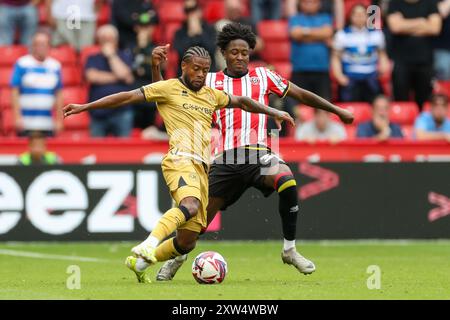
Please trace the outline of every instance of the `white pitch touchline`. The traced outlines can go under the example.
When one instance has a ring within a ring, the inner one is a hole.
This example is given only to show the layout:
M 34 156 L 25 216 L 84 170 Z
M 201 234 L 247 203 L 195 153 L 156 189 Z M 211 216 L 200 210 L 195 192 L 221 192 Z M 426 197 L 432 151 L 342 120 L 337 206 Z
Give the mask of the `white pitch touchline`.
M 22 251 L 4 249 L 0 249 L 0 255 L 5 255 L 21 257 L 34 258 L 40 259 L 61 260 L 77 261 L 88 262 L 111 262 L 108 260 L 95 258 L 75 256 L 56 255 L 52 254 L 46 254 L 34 252 Z

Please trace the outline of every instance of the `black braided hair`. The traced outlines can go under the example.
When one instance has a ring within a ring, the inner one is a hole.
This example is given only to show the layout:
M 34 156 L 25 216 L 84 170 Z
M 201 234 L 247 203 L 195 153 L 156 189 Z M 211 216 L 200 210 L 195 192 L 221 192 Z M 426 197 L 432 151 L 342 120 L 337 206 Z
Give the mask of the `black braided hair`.
M 186 50 L 182 58 L 182 61 L 188 62 L 194 57 L 199 57 L 212 60 L 211 59 L 209 52 L 204 48 L 199 46 L 193 46 L 195 47 L 190 47 L 190 48 Z
M 228 45 L 231 41 L 241 39 L 248 43 L 250 49 L 254 49 L 256 45 L 256 36 L 253 32 L 250 26 L 237 23 L 229 23 L 223 27 L 222 31 L 218 33 L 217 40 L 217 45 L 221 50 L 225 50 Z

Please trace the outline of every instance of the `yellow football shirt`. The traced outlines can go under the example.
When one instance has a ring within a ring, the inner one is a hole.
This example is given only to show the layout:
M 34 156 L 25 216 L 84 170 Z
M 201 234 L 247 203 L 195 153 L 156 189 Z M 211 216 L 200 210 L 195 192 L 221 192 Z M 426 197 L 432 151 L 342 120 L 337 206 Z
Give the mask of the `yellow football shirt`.
M 213 113 L 217 110 L 227 106 L 230 102 L 230 97 L 224 92 L 205 86 L 197 92 L 191 90 L 182 83 L 180 79 L 171 79 L 150 84 L 141 88 L 147 102 L 156 102 L 158 110 L 164 121 L 169 138 L 170 151 L 178 151 L 194 155 L 209 165 L 211 154 L 210 148 L 211 132 L 211 126 Z

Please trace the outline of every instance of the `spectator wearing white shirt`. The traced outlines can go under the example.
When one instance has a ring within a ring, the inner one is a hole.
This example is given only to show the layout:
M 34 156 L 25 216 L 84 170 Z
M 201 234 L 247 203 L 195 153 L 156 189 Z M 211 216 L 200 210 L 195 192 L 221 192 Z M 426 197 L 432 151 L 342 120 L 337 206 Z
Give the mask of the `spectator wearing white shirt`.
M 97 12 L 102 1 L 88 0 L 46 0 L 49 23 L 51 26 L 55 28 L 53 35 L 52 44 L 55 46 L 68 43 L 78 51 L 80 51 L 83 47 L 93 45 L 95 37 L 96 20 Z
M 312 143 L 318 141 L 328 141 L 334 143 L 347 139 L 347 134 L 345 128 L 341 124 L 331 120 L 327 111 L 316 109 L 314 111 L 314 119 L 303 124 L 298 127 L 296 131 L 296 139 L 302 141 L 306 141 Z

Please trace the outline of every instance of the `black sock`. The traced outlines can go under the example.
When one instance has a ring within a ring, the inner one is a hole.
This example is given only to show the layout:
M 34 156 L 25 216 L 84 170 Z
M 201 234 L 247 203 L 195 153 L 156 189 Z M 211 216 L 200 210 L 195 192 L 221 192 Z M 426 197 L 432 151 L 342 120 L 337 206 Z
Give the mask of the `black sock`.
M 299 211 L 296 185 L 292 185 L 279 192 L 279 212 L 281 217 L 282 223 L 283 236 L 287 240 L 291 241 L 296 239 L 296 232 L 298 211 Z

